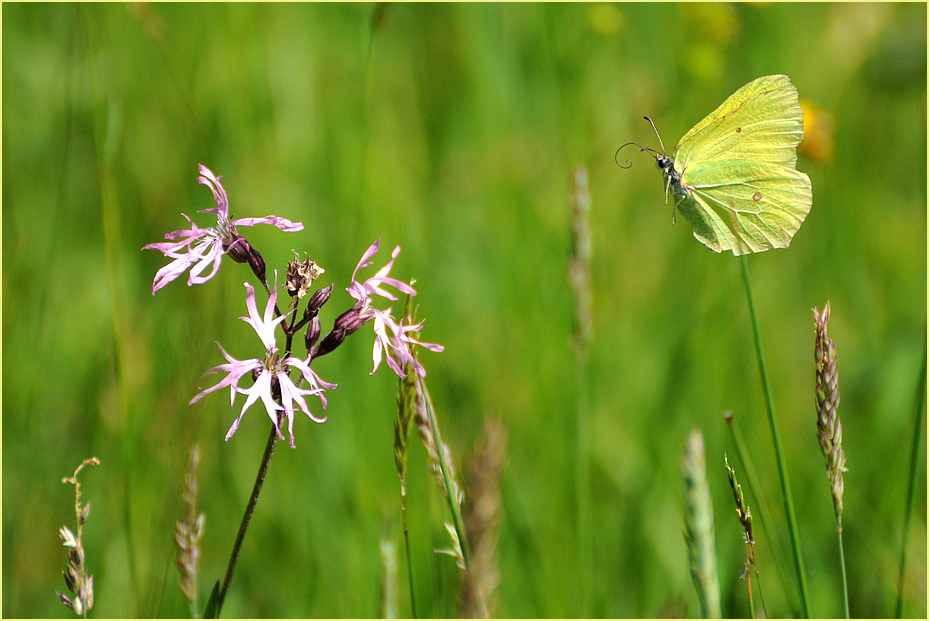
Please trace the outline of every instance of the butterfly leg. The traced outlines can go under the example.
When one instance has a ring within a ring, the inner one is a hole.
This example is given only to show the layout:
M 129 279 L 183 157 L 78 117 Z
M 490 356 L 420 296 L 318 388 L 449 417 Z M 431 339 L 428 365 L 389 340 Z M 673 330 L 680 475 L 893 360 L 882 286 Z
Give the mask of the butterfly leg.
M 668 199 L 670 191 L 671 179 L 668 175 L 666 185 L 666 204 L 668 203 Z M 676 224 L 676 218 L 677 198 L 672 209 L 672 225 Z

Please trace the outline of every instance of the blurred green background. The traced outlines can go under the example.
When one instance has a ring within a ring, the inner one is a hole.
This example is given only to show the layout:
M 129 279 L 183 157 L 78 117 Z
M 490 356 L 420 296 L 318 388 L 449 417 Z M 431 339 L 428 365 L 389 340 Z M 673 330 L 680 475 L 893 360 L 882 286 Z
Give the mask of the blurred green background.
M 73 487 L 60 484 L 83 459 L 96 454 L 103 464 L 81 472 L 83 495 L 94 507 L 84 530 L 88 568 L 95 576 L 95 617 L 188 616 L 174 563 L 173 535 L 189 448 L 201 445 L 200 508 L 207 516 L 201 567 L 201 602 L 222 576 L 270 426 L 255 405 L 229 443 L 222 440 L 244 399 L 231 410 L 223 392 L 188 407 L 204 371 L 223 362 L 216 340 L 238 359 L 262 355 L 253 331 L 241 321 L 248 268 L 227 260 L 210 283 L 188 288 L 184 276 L 151 297 L 152 278 L 167 259 L 140 247 L 186 225 L 181 212 L 210 227 L 213 197 L 196 182 L 198 162 L 222 176 L 234 217 L 277 215 L 306 224 L 290 235 L 265 224 L 242 230 L 273 270 L 306 251 L 326 269 L 319 286 L 336 285 L 322 316 L 324 330 L 352 302 L 344 290 L 363 251 L 380 236 L 379 266 L 401 245 L 392 276 L 416 279 L 423 340 L 444 344 L 445 353 L 422 352 L 433 399 L 459 472 L 480 437 L 485 415 L 499 415 L 509 434 L 501 491 L 497 617 L 641 617 L 699 615 L 683 537 L 681 454 L 689 430 L 703 428 L 714 504 L 723 614 L 745 617 L 744 547 L 722 461 L 735 450 L 721 414 L 731 409 L 751 447 L 779 541 L 788 541 L 738 260 L 706 251 L 680 217 L 674 227 L 652 159 L 629 148 L 632 169 L 618 168 L 613 153 L 628 140 L 659 147 L 643 115 L 653 118 L 667 148 L 740 86 L 761 75 L 786 72 L 799 91 L 808 124 L 798 166 L 812 178 L 814 207 L 789 248 L 748 257 L 765 354 L 796 504 L 814 616 L 841 615 L 841 587 L 832 503 L 815 432 L 812 307 L 832 301 L 831 337 L 837 342 L 845 450 L 845 546 L 852 616 L 884 617 L 894 613 L 916 390 L 926 340 L 926 6 L 922 4 L 641 4 L 387 5 L 3 4 L 3 617 L 68 617 L 55 595 L 67 557 L 56 532 L 63 523 L 74 529 Z M 222 614 L 227 617 L 367 617 L 381 614 L 381 536 L 401 545 L 399 486 L 392 453 L 397 379 L 385 367 L 370 377 L 372 334 L 366 328 L 313 367 L 339 388 L 329 393 L 328 423 L 295 422 L 296 451 L 279 444 Z M 445 509 L 419 442 L 413 442 L 408 513 L 419 615 L 457 616 L 459 575 L 453 559 L 432 552 L 448 545 Z M 574 166 L 585 165 L 590 174 L 594 332 L 584 409 L 571 342 L 576 307 L 566 275 L 572 236 L 570 197 Z M 926 464 L 922 442 L 905 584 L 905 615 L 926 616 Z M 783 583 L 766 540 L 759 535 L 756 554 L 770 614 L 799 614 L 792 564 Z M 578 419 L 589 431 L 591 556 L 579 552 Z M 401 558 L 400 615 L 411 615 L 405 559 Z

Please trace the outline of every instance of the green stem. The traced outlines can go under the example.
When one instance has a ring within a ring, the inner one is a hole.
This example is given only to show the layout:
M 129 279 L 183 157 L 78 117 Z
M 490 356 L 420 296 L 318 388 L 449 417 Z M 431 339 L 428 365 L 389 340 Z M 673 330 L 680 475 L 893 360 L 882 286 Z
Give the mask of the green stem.
M 798 529 L 790 486 L 782 447 L 765 365 L 751 290 L 749 275 L 745 255 L 740 255 L 740 262 L 743 281 L 745 286 L 757 357 L 767 412 L 772 435 L 782 494 L 783 494 L 790 536 L 794 554 L 795 567 L 800 588 L 801 598 L 805 618 L 810 618 L 810 607 L 803 560 L 800 547 Z
M 767 609 L 761 586 L 760 579 L 760 574 L 755 563 L 753 563 L 753 567 L 756 579 L 756 583 L 758 588 L 759 597 L 762 607 L 763 614 L 765 619 L 771 619 Z
M 220 615 L 222 607 L 237 561 L 241 546 L 262 487 L 277 440 L 277 428 L 272 425 L 271 431 L 251 495 L 234 544 L 231 556 L 218 598 L 216 609 L 216 619 Z
M 409 586 L 410 590 L 411 612 L 413 618 L 418 618 L 416 606 L 415 593 L 413 578 L 412 562 L 407 522 L 406 503 L 406 496 L 405 481 L 401 481 L 401 505 L 403 529 L 407 562 Z
M 916 392 L 914 427 L 910 464 L 908 488 L 905 506 L 899 569 L 899 579 L 897 593 L 898 597 L 896 606 L 895 617 L 901 618 L 903 610 L 903 601 L 907 545 L 912 515 L 919 458 L 920 442 L 923 436 L 922 425 L 925 410 L 927 373 L 927 339 L 925 333 L 923 340 L 924 347 L 923 359 Z
M 437 454 L 445 488 L 447 501 L 453 518 L 453 524 L 457 534 L 465 567 L 468 566 L 469 551 L 468 542 L 457 498 L 453 497 L 454 486 L 445 457 L 445 451 L 439 428 L 436 420 L 430 395 L 423 380 L 417 374 L 416 379 L 420 393 L 423 397 L 435 441 Z
M 841 514 L 837 513 L 836 517 L 837 523 L 837 529 L 839 550 L 843 591 L 845 619 L 850 619 L 848 596 L 848 589 L 844 553 L 844 549 L 842 527 L 842 521 Z

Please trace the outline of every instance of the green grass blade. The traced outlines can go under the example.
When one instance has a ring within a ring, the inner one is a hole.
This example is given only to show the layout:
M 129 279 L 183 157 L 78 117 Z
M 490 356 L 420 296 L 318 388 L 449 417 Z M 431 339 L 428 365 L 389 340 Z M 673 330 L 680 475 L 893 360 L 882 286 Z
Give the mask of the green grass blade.
M 801 599 L 805 618 L 810 618 L 810 607 L 803 560 L 799 542 L 799 536 L 792 496 L 776 418 L 766 370 L 751 290 L 750 281 L 745 255 L 740 255 L 741 271 L 747 297 L 749 311 L 754 337 L 756 353 L 769 423 L 771 430 L 782 493 L 784 498 L 790 536 L 794 554 L 795 567 L 800 587 Z
M 899 568 L 899 580 L 897 593 L 896 618 L 902 618 L 906 554 L 910 524 L 912 516 L 915 492 L 915 486 L 919 461 L 920 442 L 923 436 L 922 423 L 925 414 L 927 369 L 927 352 L 926 335 L 924 334 L 923 344 L 924 348 L 922 366 L 919 376 L 916 393 L 913 439 L 911 451 L 909 477 L 905 507 Z

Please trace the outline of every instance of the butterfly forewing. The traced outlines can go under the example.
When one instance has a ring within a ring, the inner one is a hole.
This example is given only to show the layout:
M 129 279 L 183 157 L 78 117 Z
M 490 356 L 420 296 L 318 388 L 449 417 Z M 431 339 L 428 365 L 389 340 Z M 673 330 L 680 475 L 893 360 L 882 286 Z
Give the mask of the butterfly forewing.
M 791 166 L 796 165 L 796 148 L 803 136 L 803 119 L 796 89 L 785 75 L 774 75 L 756 79 L 738 90 L 683 137 L 676 148 L 673 157 L 676 169 L 685 175 L 689 163 L 710 161 L 718 159 L 739 159 Z

